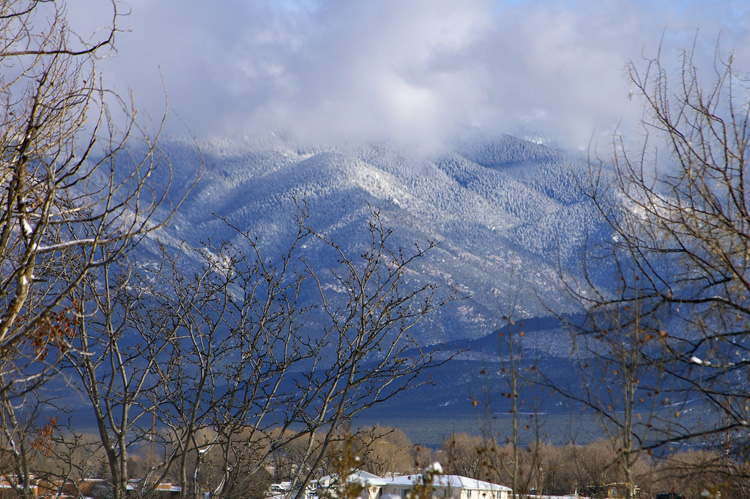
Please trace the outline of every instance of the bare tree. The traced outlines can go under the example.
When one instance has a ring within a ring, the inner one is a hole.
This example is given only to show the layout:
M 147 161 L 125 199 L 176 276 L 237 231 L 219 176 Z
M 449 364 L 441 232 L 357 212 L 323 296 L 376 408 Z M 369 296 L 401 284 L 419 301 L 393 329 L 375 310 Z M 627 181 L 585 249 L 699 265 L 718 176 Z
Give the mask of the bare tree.
M 723 57 L 719 46 L 711 74 L 701 73 L 693 59 L 694 49 L 681 52 L 681 69 L 671 74 L 661 53 L 641 67 L 633 62 L 629 66 L 629 79 L 635 94 L 645 104 L 644 124 L 645 140 L 634 154 L 625 138 L 615 137 L 612 176 L 603 166 L 594 167 L 584 186 L 614 236 L 603 252 L 616 274 L 618 292 L 611 292 L 591 275 L 578 296 L 593 317 L 617 317 L 613 327 L 600 327 L 600 334 L 607 331 L 632 332 L 626 341 L 638 361 L 631 380 L 646 380 L 646 370 L 658 370 L 663 379 L 661 388 L 647 391 L 660 399 L 660 404 L 678 408 L 659 412 L 660 423 L 652 426 L 662 432 L 642 447 L 649 449 L 668 443 L 684 442 L 711 435 L 716 442 L 726 438 L 727 450 L 746 432 L 750 400 L 747 390 L 750 337 L 748 332 L 750 280 L 750 220 L 746 195 L 750 107 L 747 103 L 747 77 L 735 68 L 733 54 Z M 697 425 L 694 420 L 684 420 L 680 408 L 696 397 L 716 411 L 709 424 Z
M 42 2 L 34 0 L 10 0 L 0 4 L 0 62 L 3 68 L 0 85 L 0 267 L 0 397 L 5 432 L 2 444 L 15 456 L 18 483 L 28 483 L 31 444 L 47 431 L 47 423 L 35 421 L 39 408 L 51 401 L 40 389 L 53 376 L 61 356 L 68 353 L 77 331 L 78 305 L 72 297 L 92 270 L 100 268 L 119 256 L 145 234 L 163 225 L 172 210 L 165 206 L 171 172 L 168 162 L 161 159 L 155 146 L 163 122 L 148 130 L 137 122 L 135 106 L 107 90 L 96 69 L 96 60 L 112 51 L 120 15 L 113 0 L 109 26 L 92 37 L 73 33 L 66 22 L 65 2 Z M 146 179 L 157 170 L 166 172 L 160 177 L 167 180 L 159 189 L 149 185 Z M 138 140 L 139 153 L 125 147 Z
M 489 479 L 490 461 L 493 457 L 486 445 L 486 440 L 481 436 L 454 432 L 441 443 L 441 452 L 440 459 L 447 474 L 455 474 L 478 479 Z
M 153 279 L 158 289 L 151 301 L 153 306 L 142 324 L 143 332 L 164 327 L 172 333 L 164 352 L 151 352 L 147 355 L 155 360 L 150 373 L 157 383 L 150 395 L 152 412 L 166 431 L 166 443 L 172 448 L 168 458 L 175 460 L 179 482 L 191 496 L 198 496 L 204 457 L 211 458 L 216 481 L 204 484 L 216 497 L 235 496 L 245 477 L 261 471 L 275 450 L 302 435 L 310 429 L 291 429 L 291 424 L 300 422 L 298 414 L 303 409 L 301 397 L 289 380 L 293 371 L 319 353 L 319 345 L 305 337 L 300 329 L 306 308 L 298 305 L 300 287 L 306 279 L 295 267 L 296 251 L 305 234 L 301 226 L 286 254 L 278 256 L 281 263 L 274 266 L 260 254 L 258 245 L 248 234 L 244 234 L 249 251 L 230 244 L 199 250 L 196 255 L 203 263 L 202 269 L 193 276 L 182 275 L 179 265 L 180 255 L 169 257 L 168 272 Z
M 368 244 L 358 256 L 350 256 L 335 241 L 309 228 L 309 234 L 331 251 L 339 265 L 326 276 L 305 264 L 310 276 L 317 285 L 322 310 L 327 321 L 322 328 L 320 338 L 326 355 L 318 358 L 312 368 L 296 381 L 298 389 L 303 394 L 304 420 L 311 428 L 306 464 L 309 470 L 293 480 L 300 486 L 297 498 L 301 497 L 304 487 L 313 477 L 326 449 L 335 441 L 337 429 L 346 424 L 357 414 L 425 381 L 423 377 L 427 370 L 446 361 L 435 356 L 433 350 L 423 350 L 409 331 L 428 314 L 453 299 L 453 294 L 445 300 L 436 299 L 434 286 L 430 284 L 415 286 L 406 283 L 407 269 L 436 245 L 432 241 L 423 247 L 418 244 L 411 250 L 393 246 L 391 242 L 392 231 L 386 227 L 378 211 L 372 211 L 368 227 Z M 317 450 L 313 444 L 318 434 L 322 437 Z
M 511 289 L 508 295 L 509 304 L 507 314 L 502 317 L 504 325 L 498 329 L 498 359 L 486 365 L 481 372 L 483 385 L 479 387 L 480 395 L 472 401 L 477 407 L 483 443 L 476 448 L 484 479 L 509 484 L 515 497 L 520 497 L 541 486 L 539 464 L 542 441 L 542 425 L 538 394 L 535 399 L 526 398 L 537 381 L 536 359 L 527 359 L 524 344 L 525 335 L 522 323 L 516 324 L 514 317 L 517 307 L 517 290 Z M 510 431 L 502 432 L 498 426 L 494 407 L 498 400 L 492 400 L 492 395 L 499 387 L 502 391 L 500 397 L 507 400 L 510 417 Z M 498 369 L 500 387 L 494 386 L 494 376 L 488 373 L 488 369 Z M 522 442 L 522 434 L 532 437 L 525 446 Z
M 77 292 L 79 319 L 78 335 L 72 343 L 72 348 L 61 364 L 62 372 L 70 375 L 71 383 L 90 404 L 92 415 L 97 427 L 102 450 L 105 455 L 114 498 L 123 497 L 127 492 L 128 480 L 129 446 L 145 438 L 150 419 L 148 395 L 159 381 L 152 373 L 174 335 L 165 322 L 155 327 L 143 327 L 144 319 L 150 312 L 151 282 L 144 282 L 141 276 L 134 275 L 134 265 L 126 255 L 120 254 L 116 264 L 109 264 L 89 273 Z M 106 257 L 108 248 L 102 248 L 102 253 Z
M 108 258 L 114 258 L 140 234 L 157 228 L 161 222 L 152 217 L 166 196 L 166 189 L 154 190 L 146 187 L 145 180 L 157 167 L 169 168 L 160 159 L 154 144 L 160 130 L 152 135 L 137 126 L 134 107 L 106 90 L 100 81 L 94 65 L 98 56 L 112 48 L 118 16 L 114 1 L 112 25 L 99 42 L 88 44 L 71 32 L 64 19 L 64 6 L 58 3 L 17 0 L 3 3 L 0 12 L 0 59 L 6 68 L 0 93 L 3 104 L 0 120 L 0 146 L 2 153 L 2 210 L 0 214 L 0 260 L 4 269 L 0 286 L 0 349 L 4 353 L 23 343 L 32 343 L 40 356 L 46 351 L 46 345 L 66 340 L 47 318 L 61 307 L 89 270 L 107 263 L 98 250 L 103 246 L 110 246 Z M 127 139 L 142 141 L 146 149 L 141 155 L 123 154 Z M 112 103 L 129 118 L 117 124 L 109 117 Z
M 34 391 L 27 390 L 19 396 L 7 396 L 0 398 L 0 424 L 2 424 L 2 433 L 0 440 L 4 461 L 0 467 L 0 472 L 11 488 L 20 497 L 33 497 L 35 493 L 33 479 L 41 478 L 35 468 L 39 463 L 39 458 L 51 452 L 52 442 L 52 436 L 58 418 L 50 418 L 46 424 L 41 422 L 40 414 L 44 407 L 45 399 Z
M 608 474 L 591 475 L 591 479 L 604 480 L 613 474 L 609 470 L 615 469 L 625 489 L 625 498 L 635 497 L 637 486 L 634 473 L 641 460 L 641 455 L 649 445 L 652 428 L 659 425 L 662 400 L 657 396 L 663 388 L 658 371 L 643 358 L 644 345 L 650 340 L 648 330 L 641 327 L 639 300 L 633 300 L 622 309 L 592 307 L 582 323 L 568 323 L 573 347 L 574 368 L 566 380 L 544 372 L 538 374 L 537 381 L 574 404 L 583 414 L 593 413 L 600 421 L 600 429 L 607 437 L 606 444 L 612 446 L 611 462 L 598 462 Z M 602 481 L 586 484 L 604 487 L 607 483 Z M 596 292 L 589 290 L 586 299 L 592 299 Z M 581 297 L 571 286 L 570 291 L 581 301 Z
M 295 447 L 300 451 L 289 475 L 297 491 L 304 491 L 307 483 L 322 469 L 329 457 L 328 449 L 341 439 L 341 431 L 358 413 L 425 380 L 425 371 L 446 361 L 419 347 L 408 331 L 429 312 L 445 303 L 434 298 L 432 285 L 411 286 L 404 282 L 407 268 L 433 246 L 417 247 L 411 252 L 390 246 L 390 233 L 375 211 L 368 226 L 369 247 L 357 257 L 349 257 L 336 243 L 309 228 L 303 211 L 286 253 L 268 260 L 251 234 L 235 228 L 239 238 L 236 244 L 207 245 L 198 251 L 184 248 L 175 254 L 166 249 L 160 266 L 134 266 L 124 256 L 89 277 L 79 299 L 80 333 L 67 360 L 80 389 L 90 401 L 108 461 L 115 496 L 125 494 L 128 478 L 129 447 L 149 439 L 160 447 L 160 458 L 151 459 L 138 493 L 144 495 L 167 476 L 175 476 L 187 498 L 209 489 L 213 497 L 237 497 L 254 485 L 247 477 L 258 476 L 280 453 Z M 318 272 L 301 254 L 302 242 L 337 255 L 338 268 Z M 201 261 L 201 268 L 192 275 L 184 272 L 185 261 Z M 314 305 L 301 305 L 302 288 Z
M 407 473 L 413 470 L 414 460 L 412 454 L 414 445 L 405 433 L 400 429 L 376 425 L 372 427 L 359 428 L 357 432 L 352 435 L 352 445 L 353 451 L 360 459 L 360 468 L 379 476 L 397 473 Z

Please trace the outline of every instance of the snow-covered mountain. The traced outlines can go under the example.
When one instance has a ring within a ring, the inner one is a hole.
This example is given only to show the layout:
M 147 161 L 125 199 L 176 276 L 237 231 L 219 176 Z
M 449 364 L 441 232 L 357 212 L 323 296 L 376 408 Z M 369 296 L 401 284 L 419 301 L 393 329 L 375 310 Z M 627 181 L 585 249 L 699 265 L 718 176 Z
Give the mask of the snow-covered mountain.
M 455 288 L 465 299 L 454 301 L 428 316 L 409 332 L 421 345 L 443 347 L 441 356 L 461 352 L 412 383 L 416 387 L 360 415 L 358 422 L 400 426 L 420 442 L 438 445 L 444 435 L 476 425 L 476 406 L 481 400 L 499 426 L 510 424 L 506 377 L 508 314 L 514 318 L 513 332 L 525 331 L 519 344 L 523 368 L 533 367 L 549 377 L 577 385 L 576 366 L 586 352 L 572 353 L 569 331 L 557 314 L 563 314 L 574 322 L 582 319 L 560 279 L 563 274 L 579 279 L 583 245 L 612 240 L 590 199 L 578 188 L 590 172 L 585 159 L 535 142 L 509 136 L 459 144 L 449 153 L 433 158 L 415 157 L 382 144 L 303 148 L 279 137 L 222 139 L 196 144 L 179 138 L 161 142 L 160 148 L 173 167 L 173 190 L 179 191 L 203 173 L 167 227 L 144 240 L 136 249 L 141 264 L 158 258 L 157 244 L 202 248 L 228 241 L 240 249 L 247 244 L 236 229 L 256 237 L 265 260 L 278 261 L 297 234 L 298 206 L 303 202 L 309 214 L 307 224 L 337 243 L 353 259 L 368 246 L 371 210 L 378 210 L 385 225 L 393 231 L 391 242 L 409 252 L 415 243 L 434 241 L 440 244 L 406 272 L 406 287 L 434 283 L 445 297 Z M 523 397 L 549 419 L 545 431 L 555 443 L 567 443 L 573 430 L 584 440 L 600 437 L 597 418 L 587 413 L 571 424 L 572 402 L 551 398 L 543 387 L 529 386 Z M 327 290 L 339 291 L 324 270 L 336 264 L 335 256 L 310 243 L 298 254 L 313 265 Z M 604 260 L 587 261 L 589 276 L 606 285 L 612 274 Z M 181 251 L 180 267 L 187 273 L 200 262 L 191 259 L 191 251 Z M 681 413 L 702 414 L 698 403 L 685 405 Z M 306 317 L 306 331 L 315 330 L 314 309 Z M 527 432 L 521 439 L 532 439 L 538 435 Z M 80 424 L 91 424 L 81 415 Z
M 534 317 L 571 309 L 559 280 L 559 272 L 574 269 L 580 257 L 580 245 L 585 237 L 602 237 L 594 208 L 577 187 L 576 177 L 586 174 L 583 160 L 537 143 L 508 136 L 496 140 L 459 144 L 452 153 L 433 158 L 416 158 L 383 145 L 301 148 L 277 137 L 258 139 L 231 138 L 199 144 L 206 170 L 169 227 L 157 237 L 171 245 L 183 240 L 197 248 L 206 241 L 236 240 L 238 236 L 220 217 L 257 237 L 267 258 L 281 253 L 295 233 L 296 201 L 305 200 L 312 227 L 332 238 L 352 255 L 358 254 L 365 237 L 370 209 L 380 210 L 383 221 L 394 231 L 394 241 L 405 248 L 434 239 L 440 245 L 417 263 L 409 277 L 413 284 L 436 283 L 446 294 L 451 286 L 468 298 L 448 305 L 422 323 L 416 334 L 422 344 L 483 337 L 497 328 L 499 318 L 513 309 L 515 316 Z M 178 181 L 193 178 L 202 163 L 198 145 L 173 139 L 162 143 L 162 151 L 171 159 Z M 316 268 L 324 268 L 329 262 L 319 261 Z M 306 258 L 317 259 L 312 249 Z

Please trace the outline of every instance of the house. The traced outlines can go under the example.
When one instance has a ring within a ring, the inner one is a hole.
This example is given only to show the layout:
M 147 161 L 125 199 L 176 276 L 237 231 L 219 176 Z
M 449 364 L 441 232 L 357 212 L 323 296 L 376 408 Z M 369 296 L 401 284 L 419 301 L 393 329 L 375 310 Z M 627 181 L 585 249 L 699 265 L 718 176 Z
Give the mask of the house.
M 504 486 L 457 475 L 436 475 L 433 479 L 433 499 L 508 499 L 511 489 Z M 347 477 L 348 482 L 357 482 L 364 486 L 359 498 L 364 499 L 379 499 L 385 496 L 395 496 L 404 499 L 409 491 L 420 481 L 421 475 L 417 474 L 383 478 L 358 469 Z M 320 478 L 318 485 L 318 494 L 336 483 L 336 475 Z
M 387 480 L 368 472 L 361 470 L 356 470 L 347 477 L 347 482 L 356 482 L 364 486 L 359 497 L 362 499 L 378 499 L 382 494 L 382 488 L 386 485 Z M 329 475 L 319 479 L 317 485 L 318 497 L 325 490 L 337 484 L 338 479 L 337 475 Z
M 432 497 L 436 499 L 508 499 L 511 489 L 502 485 L 492 483 L 457 475 L 436 475 L 433 479 L 433 490 Z M 395 495 L 405 499 L 407 492 L 420 480 L 420 475 L 405 475 L 386 480 L 386 484 L 382 490 L 383 495 Z
M 183 487 L 169 482 L 165 482 L 163 483 L 159 483 L 149 497 L 168 499 L 179 498 Z

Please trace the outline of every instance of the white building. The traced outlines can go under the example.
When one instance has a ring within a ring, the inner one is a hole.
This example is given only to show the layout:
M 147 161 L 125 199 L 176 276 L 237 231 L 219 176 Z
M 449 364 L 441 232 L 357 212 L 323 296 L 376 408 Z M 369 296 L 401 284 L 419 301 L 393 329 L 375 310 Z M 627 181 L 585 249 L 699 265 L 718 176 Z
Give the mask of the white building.
M 433 480 L 433 488 L 432 497 L 436 499 L 448 498 L 453 499 L 508 499 L 511 489 L 502 485 L 492 483 L 457 475 L 436 475 Z M 387 479 L 382 489 L 382 495 L 395 495 L 404 499 L 409 490 L 419 481 L 421 475 L 408 475 Z
M 347 482 L 356 482 L 364 486 L 359 497 L 362 499 L 378 499 L 382 494 L 382 488 L 387 482 L 387 480 L 371 473 L 361 470 L 357 470 L 347 477 Z M 330 475 L 318 479 L 318 495 L 323 490 L 335 485 L 338 479 L 337 475 Z
M 433 480 L 433 489 L 432 498 L 439 499 L 508 499 L 511 489 L 504 486 L 457 475 L 436 475 Z M 391 478 L 383 478 L 364 471 L 356 471 L 347 477 L 348 482 L 356 481 L 364 487 L 359 498 L 364 499 L 385 499 L 385 496 L 397 497 L 405 499 L 407 494 L 422 477 L 418 474 L 398 476 Z M 336 483 L 336 476 L 327 476 L 320 479 L 318 483 L 319 490 L 328 488 Z

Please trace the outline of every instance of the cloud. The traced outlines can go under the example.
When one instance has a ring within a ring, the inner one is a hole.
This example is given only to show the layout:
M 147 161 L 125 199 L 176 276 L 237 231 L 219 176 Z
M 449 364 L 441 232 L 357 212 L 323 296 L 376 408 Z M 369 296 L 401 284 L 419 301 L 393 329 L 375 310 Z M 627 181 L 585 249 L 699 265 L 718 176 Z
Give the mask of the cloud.
M 666 56 L 674 58 L 679 48 L 689 47 L 699 28 L 700 57 L 709 67 L 720 32 L 723 46 L 748 56 L 748 14 L 742 2 L 656 1 L 549 1 L 447 0 L 329 0 L 200 2 L 196 0 L 131 0 L 132 14 L 123 20 L 131 30 L 117 38 L 118 57 L 102 61 L 100 67 L 106 79 L 121 92 L 132 88 L 140 108 L 158 116 L 164 107 L 160 70 L 172 108 L 199 135 L 283 130 L 301 140 L 316 143 L 367 140 L 382 140 L 431 151 L 456 138 L 479 133 L 517 132 L 542 134 L 570 147 L 585 147 L 591 137 L 610 135 L 617 126 L 630 130 L 640 117 L 641 105 L 630 99 L 624 72 L 628 60 L 640 61 L 642 54 L 654 55 L 662 42 Z M 82 18 L 90 14 L 71 11 Z

